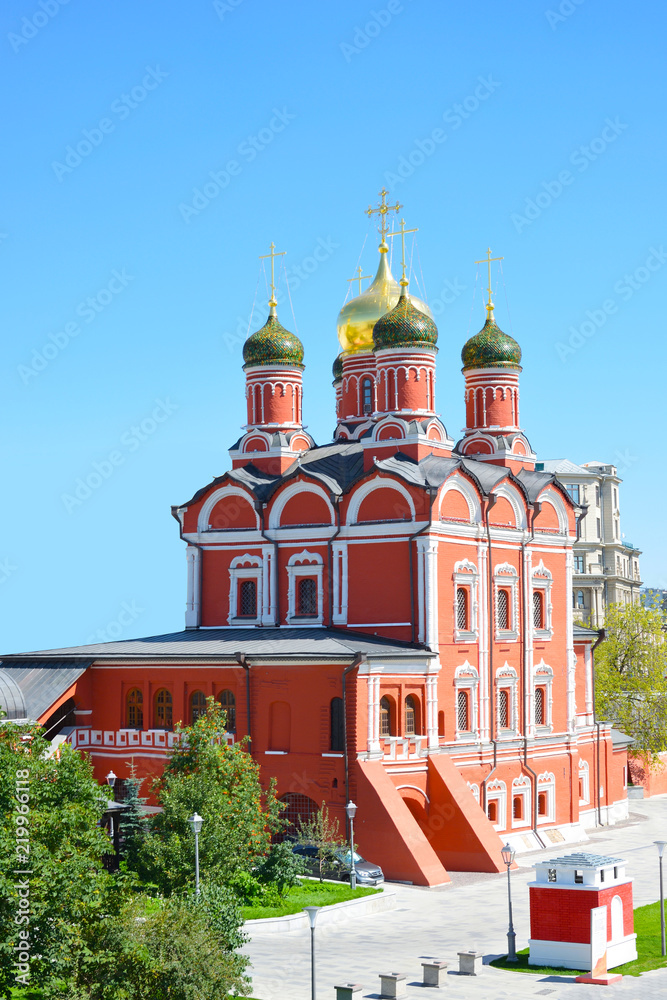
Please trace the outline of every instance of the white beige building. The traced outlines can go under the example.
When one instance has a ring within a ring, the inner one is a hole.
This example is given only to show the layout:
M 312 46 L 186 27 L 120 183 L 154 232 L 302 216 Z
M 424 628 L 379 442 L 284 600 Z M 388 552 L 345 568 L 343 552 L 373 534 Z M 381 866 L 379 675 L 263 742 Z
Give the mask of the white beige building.
M 579 525 L 579 537 L 574 547 L 573 602 L 575 620 L 595 627 L 603 625 L 606 606 L 613 603 L 639 603 L 642 583 L 639 566 L 640 549 L 626 540 L 621 530 L 619 493 L 621 481 L 615 466 L 592 461 L 580 466 L 566 459 L 539 462 L 535 469 L 555 474 L 575 502 L 583 507 Z

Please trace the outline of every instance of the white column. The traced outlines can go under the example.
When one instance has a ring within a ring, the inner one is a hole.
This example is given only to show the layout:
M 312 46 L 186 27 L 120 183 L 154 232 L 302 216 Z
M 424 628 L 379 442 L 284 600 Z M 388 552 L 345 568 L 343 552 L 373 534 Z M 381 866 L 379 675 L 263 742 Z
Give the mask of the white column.
M 418 642 L 425 642 L 425 604 L 424 581 L 424 556 L 422 539 L 418 539 L 417 548 L 418 559 L 417 566 L 418 600 L 418 608 L 417 612 L 418 624 Z M 409 556 L 412 558 L 412 551 Z M 409 542 L 410 547 L 413 542 Z
M 425 642 L 431 650 L 436 650 L 438 646 L 438 609 L 437 566 L 438 544 L 437 539 L 424 538 L 424 569 L 425 597 L 424 601 L 425 611 Z
M 185 628 L 197 628 L 200 624 L 201 606 L 200 583 L 200 563 L 201 553 L 200 549 L 189 544 L 186 550 L 187 572 L 187 590 Z
M 575 687 L 576 677 L 576 655 L 574 651 L 573 628 L 573 608 L 572 603 L 574 555 L 571 547 L 566 554 L 566 593 L 567 597 L 566 606 L 566 650 L 568 668 L 567 673 L 567 724 L 568 732 L 573 733 L 576 727 L 576 691 Z
M 479 721 L 480 739 L 484 741 L 490 739 L 490 698 L 488 672 L 489 668 L 488 623 L 487 605 L 488 601 L 488 583 L 487 546 L 481 542 L 478 545 L 477 556 L 479 575 L 477 599 L 478 611 L 478 636 L 479 658 L 479 698 L 480 704 Z M 473 693 L 471 688 L 471 698 Z
M 427 701 L 426 708 L 427 730 L 427 741 L 429 749 L 437 748 L 439 744 L 438 731 L 438 702 L 437 691 L 438 675 L 429 675 L 426 681 L 426 695 Z
M 335 543 L 332 547 L 333 571 L 333 624 L 346 624 L 347 620 L 347 543 Z
M 532 552 L 527 548 L 524 555 L 523 570 L 524 599 L 526 611 L 526 619 L 524 623 L 524 677 L 527 688 L 524 692 L 524 704 L 527 708 L 526 731 L 524 735 L 528 737 L 534 737 L 535 733 L 534 718 L 533 649 L 533 628 L 531 584 L 532 576 Z
M 593 656 L 591 647 L 587 645 L 585 648 L 584 660 L 585 678 L 585 710 L 587 718 L 586 721 L 588 725 L 592 724 L 594 720 L 593 691 Z

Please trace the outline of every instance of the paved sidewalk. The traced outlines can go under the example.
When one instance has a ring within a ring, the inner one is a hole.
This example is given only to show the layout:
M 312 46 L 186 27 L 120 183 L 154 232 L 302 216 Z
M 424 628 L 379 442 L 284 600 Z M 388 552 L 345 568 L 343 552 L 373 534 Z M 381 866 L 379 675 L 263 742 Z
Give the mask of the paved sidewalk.
M 505 972 L 486 965 L 480 977 L 460 977 L 452 971 L 458 968 L 457 951 L 472 948 L 483 952 L 487 961 L 505 952 L 507 924 L 506 875 L 453 873 L 453 885 L 436 890 L 392 884 L 397 894 L 397 909 L 383 914 L 353 917 L 344 926 L 322 927 L 316 934 L 318 1000 L 335 1000 L 334 984 L 346 981 L 362 983 L 364 998 L 378 997 L 379 972 L 398 971 L 407 975 L 409 998 L 442 996 L 452 1000 L 497 1000 L 501 998 L 545 996 L 553 1000 L 599 996 L 599 988 L 577 984 L 567 977 L 545 977 Z M 579 849 L 627 858 L 629 874 L 634 878 L 634 906 L 656 901 L 659 893 L 657 851 L 652 841 L 667 838 L 667 795 L 648 800 L 631 802 L 631 820 L 621 826 L 589 831 L 590 840 Z M 270 935 L 255 932 L 244 950 L 252 961 L 253 995 L 264 1000 L 310 1000 L 310 931 Z M 529 934 L 528 882 L 533 878 L 532 866 L 538 859 L 566 853 L 573 848 L 564 847 L 521 857 L 511 880 L 518 950 L 527 946 Z M 667 995 L 667 968 L 637 977 L 626 977 L 617 986 L 606 988 L 603 994 L 638 1000 L 666 999 Z M 420 984 L 422 959 L 434 956 L 450 963 L 446 989 L 426 991 Z

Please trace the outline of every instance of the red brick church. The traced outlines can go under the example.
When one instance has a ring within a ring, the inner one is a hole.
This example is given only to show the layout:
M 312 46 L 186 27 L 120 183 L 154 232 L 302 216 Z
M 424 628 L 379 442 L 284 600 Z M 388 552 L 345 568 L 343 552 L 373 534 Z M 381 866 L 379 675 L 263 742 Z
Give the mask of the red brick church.
M 303 344 L 278 320 L 273 282 L 267 322 L 243 346 L 248 421 L 230 450 L 231 469 L 172 510 L 185 546 L 187 565 L 186 629 L 169 634 L 4 657 L 0 671 L 0 701 L 10 717 L 39 719 L 53 740 L 65 739 L 90 754 L 100 782 L 110 769 L 126 778 L 132 759 L 142 775 L 156 773 L 175 739 L 175 722 L 191 723 L 212 695 L 228 710 L 229 741 L 246 736 L 266 780 L 275 777 L 291 821 L 326 803 L 344 828 L 346 800 L 356 801 L 358 847 L 391 877 L 429 886 L 449 881 L 447 870 L 502 871 L 501 846 L 508 839 L 520 851 L 585 839 L 584 829 L 626 817 L 626 744 L 594 715 L 593 647 L 599 634 L 573 624 L 572 602 L 573 544 L 581 511 L 552 475 L 535 471 L 536 457 L 519 421 L 521 348 L 496 325 L 490 291 L 483 328 L 462 349 L 466 427 L 455 443 L 435 409 L 437 330 L 427 305 L 410 294 L 407 278 L 395 281 L 388 264 L 386 192 L 382 192 L 379 264 L 371 286 L 347 302 L 337 317 L 341 352 L 333 364 L 337 422 L 333 442 L 318 447 L 303 426 Z

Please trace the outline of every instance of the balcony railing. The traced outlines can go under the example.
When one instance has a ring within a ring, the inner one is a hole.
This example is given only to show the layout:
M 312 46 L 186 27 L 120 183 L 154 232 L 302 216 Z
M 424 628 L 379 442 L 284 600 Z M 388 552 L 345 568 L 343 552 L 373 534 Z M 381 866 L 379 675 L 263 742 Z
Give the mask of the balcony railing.
M 99 749 L 110 750 L 144 750 L 151 749 L 165 754 L 176 746 L 180 739 L 180 734 L 169 730 L 159 729 L 148 730 L 128 729 L 122 729 L 114 731 L 104 731 L 85 728 L 74 728 L 66 740 L 75 748 L 94 752 Z M 233 734 L 227 733 L 226 737 L 227 743 L 232 745 L 235 739 Z
M 383 745 L 383 760 L 402 760 L 417 759 L 426 756 L 427 750 L 427 735 L 412 735 L 403 737 L 385 737 L 382 739 Z

